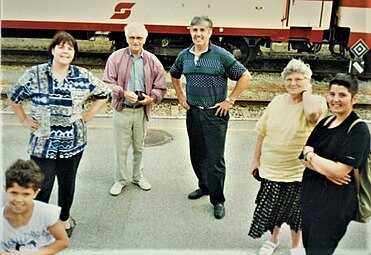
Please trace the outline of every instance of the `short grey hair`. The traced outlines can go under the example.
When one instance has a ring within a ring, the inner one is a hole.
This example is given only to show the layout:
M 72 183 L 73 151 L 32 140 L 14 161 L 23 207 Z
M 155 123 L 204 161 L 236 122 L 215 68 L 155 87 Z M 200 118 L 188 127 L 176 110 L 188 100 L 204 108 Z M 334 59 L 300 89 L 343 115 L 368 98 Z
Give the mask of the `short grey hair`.
M 309 64 L 305 64 L 302 60 L 292 59 L 287 65 L 284 69 L 281 75 L 284 79 L 289 75 L 293 74 L 291 73 L 299 72 L 303 74 L 306 79 L 310 79 L 312 75 L 312 71 L 310 68 Z
M 125 26 L 124 30 L 126 38 L 128 38 L 130 32 L 133 31 L 139 31 L 145 39 L 148 35 L 148 31 L 144 25 L 140 23 L 130 23 Z
M 197 25 L 204 25 L 210 30 L 212 30 L 213 24 L 212 20 L 207 16 L 195 16 L 192 20 L 190 24 L 190 27 Z

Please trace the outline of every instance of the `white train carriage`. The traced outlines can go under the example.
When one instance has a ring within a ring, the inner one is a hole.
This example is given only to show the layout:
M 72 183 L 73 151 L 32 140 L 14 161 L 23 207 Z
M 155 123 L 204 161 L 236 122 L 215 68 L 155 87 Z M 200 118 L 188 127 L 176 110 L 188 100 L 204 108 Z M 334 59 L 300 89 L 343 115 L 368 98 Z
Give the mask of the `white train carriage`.
M 122 47 L 125 42 L 123 32 L 125 24 L 132 22 L 140 22 L 146 25 L 150 33 L 146 47 L 158 55 L 169 56 L 175 56 L 180 49 L 189 45 L 190 41 L 188 26 L 193 16 L 200 15 L 207 15 L 214 21 L 213 41 L 231 51 L 234 55 L 245 63 L 254 60 L 259 55 L 261 46 L 270 47 L 272 42 L 289 42 L 289 48 L 302 52 L 310 52 L 314 53 L 319 50 L 322 44 L 329 44 L 333 54 L 344 55 L 346 50 L 360 39 L 367 48 L 371 48 L 371 41 L 370 20 L 371 1 L 367 0 L 233 0 L 229 1 L 213 0 L 161 0 L 157 1 L 147 0 L 81 0 L 77 1 L 67 0 L 3 0 L 2 17 L 2 36 L 50 37 L 58 30 L 67 30 L 77 38 L 83 38 L 87 39 L 92 36 L 98 31 L 107 33 L 112 40 L 115 47 Z M 335 48 L 341 49 L 336 52 Z

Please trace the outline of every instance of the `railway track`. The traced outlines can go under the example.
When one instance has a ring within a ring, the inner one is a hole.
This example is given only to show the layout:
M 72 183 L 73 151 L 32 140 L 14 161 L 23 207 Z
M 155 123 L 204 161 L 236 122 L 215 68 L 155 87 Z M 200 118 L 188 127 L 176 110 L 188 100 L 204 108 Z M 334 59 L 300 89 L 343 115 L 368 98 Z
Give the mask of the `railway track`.
M 18 65 L 31 66 L 38 64 L 47 62 L 49 58 L 47 51 L 43 50 L 20 50 L 2 49 L 1 53 L 2 61 L 2 65 L 10 65 L 16 66 Z M 104 68 L 106 61 L 110 54 L 106 52 L 79 52 L 75 58 L 74 64 L 78 65 L 82 65 L 88 68 Z
M 235 106 L 242 107 L 252 106 L 259 107 L 266 107 L 270 102 L 270 100 L 259 100 L 243 99 L 239 99 L 235 101 Z M 164 98 L 161 103 L 169 104 L 173 105 L 177 105 L 178 103 L 178 99 L 176 98 Z M 365 103 L 357 103 L 354 107 L 354 108 L 359 109 L 370 109 L 371 105 L 371 104 Z
M 241 99 L 236 101 L 234 106 L 230 110 L 230 114 L 231 118 L 236 119 L 258 119 L 262 114 L 265 108 L 270 102 L 270 100 L 261 100 Z M 174 118 L 185 117 L 187 111 L 181 107 L 178 103 L 177 98 L 171 97 L 165 97 L 161 103 L 153 107 L 152 113 L 152 117 L 163 118 Z M 364 103 L 359 103 L 354 106 L 355 111 L 365 120 L 371 121 L 370 104 Z M 7 103 L 7 101 L 5 93 L 1 93 L 1 100 L 2 104 L 0 110 L 1 113 L 13 113 L 10 107 Z M 99 115 L 108 117 L 112 115 L 112 110 L 111 106 L 109 102 Z M 30 104 L 28 100 L 23 103 L 26 112 L 30 112 Z M 88 100 L 87 107 L 93 102 Z
M 243 99 L 239 99 L 235 101 L 235 106 L 238 107 L 246 107 L 250 106 L 257 107 L 266 107 L 270 102 L 270 100 L 263 100 Z M 173 97 L 165 97 L 161 102 L 161 104 L 166 104 L 175 106 L 178 105 L 178 99 Z M 365 103 L 357 103 L 354 107 L 357 109 L 370 109 L 371 105 L 371 104 Z M 1 100 L 6 103 L 7 98 L 6 93 L 2 90 L 0 97 L 1 95 Z
M 260 57 L 246 66 L 251 72 L 264 72 L 277 73 L 282 72 L 288 61 L 294 57 L 299 57 L 309 64 L 315 76 L 314 78 L 333 74 L 343 72 L 347 72 L 349 64 L 349 60 L 345 59 L 324 58 L 320 58 L 317 56 L 309 54 L 282 54 L 276 55 Z M 21 50 L 3 49 L 1 53 L 2 61 L 2 65 L 19 65 L 20 63 L 23 65 L 30 66 L 48 61 L 48 53 L 44 50 Z M 76 57 L 74 63 L 88 68 L 104 68 L 107 59 L 111 53 L 109 52 L 79 52 Z M 175 59 L 174 57 L 162 56 L 158 56 L 160 60 L 163 64 L 166 70 L 170 68 Z
M 257 100 L 243 99 L 239 99 L 241 100 L 236 100 L 235 105 L 238 106 L 244 107 L 249 105 L 250 106 L 254 106 L 263 107 L 267 106 L 270 102 L 270 100 Z M 169 104 L 174 105 L 178 105 L 178 99 L 176 98 L 166 97 L 168 98 L 164 98 L 161 103 Z
M 239 99 L 241 100 L 236 100 L 235 105 L 237 106 L 241 106 L 243 107 L 248 105 L 255 106 L 267 106 L 270 102 L 270 100 L 255 100 L 243 99 Z M 178 105 L 178 99 L 173 97 L 165 97 L 161 102 L 162 104 L 177 105 Z M 4 103 L 7 99 L 7 96 L 5 91 L 2 91 L 0 97 L 1 95 L 1 99 Z
M 2 66 L 30 66 L 48 61 L 48 53 L 44 50 L 34 51 L 36 50 L 15 50 L 3 49 L 1 53 L 2 61 Z M 305 61 L 311 65 L 312 70 L 314 70 L 314 75 L 321 76 L 326 76 L 330 75 L 334 72 L 346 72 L 348 67 L 348 60 L 340 59 L 319 59 L 313 56 L 305 56 L 308 58 Z M 289 60 L 293 55 L 286 54 L 283 58 L 272 57 L 264 59 L 259 59 L 247 67 L 250 71 L 260 73 L 266 72 L 275 73 L 280 73 Z M 89 68 L 95 68 L 103 71 L 107 59 L 111 53 L 107 52 L 79 52 L 74 64 L 83 66 Z M 260 100 L 240 98 L 236 103 L 231 112 L 239 116 L 246 116 L 246 114 L 240 114 L 239 112 L 257 111 L 256 116 L 259 116 L 263 109 L 269 104 L 270 100 Z M 169 93 L 169 96 L 162 101 L 159 112 L 162 111 L 166 112 L 170 108 L 174 109 L 178 107 L 180 113 L 182 110 L 178 104 L 178 100 L 171 95 L 175 94 Z M 356 104 L 355 108 L 367 114 L 367 116 L 371 115 L 369 110 L 371 106 L 369 102 L 367 101 Z M 6 97 L 5 92 L 8 85 L 2 84 L 4 85 L 1 91 L 1 98 L 3 102 L 3 111 L 7 108 L 6 103 Z M 170 58 L 160 58 L 167 70 L 175 60 Z M 13 83 L 13 81 L 8 81 L 9 85 Z M 371 118 L 371 116 L 366 118 Z

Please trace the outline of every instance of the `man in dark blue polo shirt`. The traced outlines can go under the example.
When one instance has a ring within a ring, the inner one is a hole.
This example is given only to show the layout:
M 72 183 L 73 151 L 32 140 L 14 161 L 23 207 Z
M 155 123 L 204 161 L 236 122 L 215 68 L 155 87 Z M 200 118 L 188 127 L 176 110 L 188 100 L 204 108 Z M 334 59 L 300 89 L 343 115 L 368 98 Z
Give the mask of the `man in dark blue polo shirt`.
M 193 43 L 190 47 L 180 52 L 170 71 L 172 78 L 172 83 L 175 89 L 180 105 L 187 110 L 187 117 L 186 121 L 190 147 L 190 155 L 192 166 L 198 179 L 198 189 L 189 194 L 188 199 L 197 199 L 205 195 L 210 195 L 210 202 L 214 205 L 214 218 L 221 219 L 225 216 L 224 197 L 225 164 L 224 155 L 225 141 L 229 118 L 229 110 L 251 80 L 251 76 L 247 69 L 240 63 L 228 51 L 211 43 L 210 39 L 212 32 L 212 22 L 210 18 L 203 16 L 197 16 L 192 19 L 190 26 L 190 31 Z M 231 93 L 228 97 L 228 78 L 237 82 Z M 186 79 L 186 94 L 183 89 L 180 78 L 183 73 Z

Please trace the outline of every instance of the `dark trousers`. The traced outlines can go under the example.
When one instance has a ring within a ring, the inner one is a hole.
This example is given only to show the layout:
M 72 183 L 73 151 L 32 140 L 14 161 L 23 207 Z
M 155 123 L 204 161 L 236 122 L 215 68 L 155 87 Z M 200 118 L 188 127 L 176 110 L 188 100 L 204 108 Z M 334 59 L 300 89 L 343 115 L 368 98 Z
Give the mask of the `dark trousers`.
M 226 169 L 224 155 L 226 135 L 229 118 L 229 114 L 223 117 L 215 116 L 216 109 L 203 110 L 196 107 L 192 107 L 187 112 L 187 119 L 186 121 L 189 140 L 191 164 L 199 181 L 198 184 L 200 189 L 205 193 L 210 195 L 210 200 L 212 204 L 220 203 L 225 201 L 224 192 L 223 193 Z
M 55 179 L 57 176 L 58 186 L 58 204 L 61 208 L 60 220 L 64 221 L 68 220 L 70 216 L 70 209 L 72 205 L 74 196 L 75 188 L 76 177 L 77 171 L 83 152 L 81 152 L 70 158 L 47 159 L 31 156 L 31 159 L 35 161 L 38 164 L 45 176 L 45 178 L 40 192 L 35 199 L 41 201 L 48 203 L 51 195 Z

